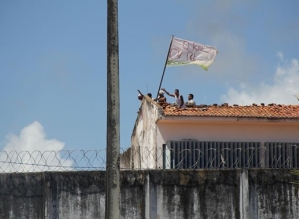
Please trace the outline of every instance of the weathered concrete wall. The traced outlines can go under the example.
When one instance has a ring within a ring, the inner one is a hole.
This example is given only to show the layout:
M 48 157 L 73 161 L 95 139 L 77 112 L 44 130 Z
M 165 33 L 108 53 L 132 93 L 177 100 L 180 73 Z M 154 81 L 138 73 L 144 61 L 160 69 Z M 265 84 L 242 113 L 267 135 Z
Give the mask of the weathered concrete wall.
M 121 218 L 139 219 L 166 218 L 176 219 L 187 218 L 240 219 L 299 218 L 299 186 L 291 182 L 299 181 L 299 177 L 291 174 L 290 170 L 280 170 L 251 169 L 247 170 L 161 170 L 139 171 L 121 171 L 121 203 L 120 208 Z M 37 219 L 44 218 L 48 219 L 105 218 L 105 171 L 95 172 L 54 172 L 17 174 L 13 173 L 0 174 L 0 218 L 16 218 Z
M 289 170 L 261 170 L 257 171 L 248 171 L 249 175 L 248 176 L 249 188 L 248 186 L 249 194 L 249 206 L 250 218 L 255 219 L 267 219 L 271 218 L 275 219 L 282 218 L 299 218 L 299 185 L 294 184 L 289 182 L 298 182 L 299 180 L 292 175 Z
M 175 174 L 168 172 L 150 172 L 150 201 L 151 207 L 150 218 L 173 218 L 171 219 L 188 218 L 239 218 L 239 176 L 237 171 L 180 171 Z
M 104 170 L 99 172 L 52 172 L 54 173 L 47 172 L 43 174 L 44 182 L 44 198 L 45 218 L 49 219 L 68 218 L 72 219 L 93 218 L 104 218 L 105 204 L 105 186 L 106 182 Z
M 140 169 L 157 168 L 157 127 L 155 123 L 162 115 L 162 107 L 155 102 L 146 95 L 142 102 L 138 114 L 134 127 L 131 139 L 131 146 L 130 150 L 125 153 L 121 155 L 121 169 L 125 169 L 129 168 Z M 129 160 L 131 162 L 125 162 Z
M 43 218 L 44 213 L 43 202 L 43 179 L 42 174 L 31 173 L 23 174 L 12 173 L 10 174 L 0 174 L 0 218 L 3 219 L 9 218 L 28 219 L 32 219 Z
M 258 219 L 299 218 L 299 198 L 298 185 L 290 183 L 298 180 L 298 178 L 290 174 L 290 170 L 271 170 L 251 169 L 247 170 L 210 170 L 188 171 L 181 171 L 174 175 L 173 172 L 150 172 L 150 187 L 149 195 L 150 197 L 150 218 L 170 218 L 174 219 L 183 218 L 206 218 L 221 219 L 225 218 L 248 219 Z

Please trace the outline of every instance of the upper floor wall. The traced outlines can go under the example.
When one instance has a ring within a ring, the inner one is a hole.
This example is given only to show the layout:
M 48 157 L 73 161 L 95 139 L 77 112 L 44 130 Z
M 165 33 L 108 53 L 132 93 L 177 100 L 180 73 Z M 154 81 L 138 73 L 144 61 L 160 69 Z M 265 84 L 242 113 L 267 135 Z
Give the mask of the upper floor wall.
M 175 119 L 169 120 L 159 120 L 157 123 L 157 145 L 161 146 L 170 140 L 174 140 L 193 139 L 201 141 L 239 141 L 264 142 L 299 142 L 299 121 L 277 121 L 249 120 L 241 121 L 230 119 L 217 119 L 209 120 L 192 118 L 188 118 L 184 120 Z

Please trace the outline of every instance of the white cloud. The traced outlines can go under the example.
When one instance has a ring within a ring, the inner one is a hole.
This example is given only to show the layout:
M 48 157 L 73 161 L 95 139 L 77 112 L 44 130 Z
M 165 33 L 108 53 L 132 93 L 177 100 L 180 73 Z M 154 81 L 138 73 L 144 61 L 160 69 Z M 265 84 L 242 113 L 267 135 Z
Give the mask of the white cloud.
M 65 144 L 62 142 L 55 139 L 46 139 L 46 134 L 43 127 L 39 122 L 36 121 L 22 129 L 19 136 L 11 134 L 6 137 L 6 142 L 2 152 L 0 152 L 0 172 L 35 172 L 40 171 L 63 170 L 70 170 L 72 165 L 72 162 L 73 161 L 61 158 L 60 153 L 56 153 L 63 149 Z M 57 166 L 63 166 L 66 168 L 60 168 Z
M 298 104 L 298 100 L 294 96 L 295 94 L 299 95 L 299 63 L 297 59 L 290 60 L 285 60 L 283 53 L 280 52 L 276 54 L 280 58 L 280 62 L 276 68 L 276 71 L 270 84 L 263 82 L 257 85 L 252 84 L 242 83 L 238 89 L 231 87 L 228 90 L 226 94 L 221 97 L 222 101 L 232 104 L 248 105 L 254 103 L 263 103 L 292 104 Z

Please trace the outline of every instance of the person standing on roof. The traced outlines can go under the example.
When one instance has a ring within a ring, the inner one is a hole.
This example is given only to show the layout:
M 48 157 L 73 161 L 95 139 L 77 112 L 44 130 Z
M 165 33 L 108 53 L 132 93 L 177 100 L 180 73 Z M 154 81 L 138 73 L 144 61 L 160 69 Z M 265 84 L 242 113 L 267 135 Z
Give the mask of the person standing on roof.
M 166 94 L 175 98 L 175 101 L 177 108 L 181 108 L 184 109 L 185 107 L 183 96 L 179 94 L 179 90 L 177 89 L 175 89 L 174 94 L 171 94 L 165 90 L 165 88 L 160 89 L 163 90 Z

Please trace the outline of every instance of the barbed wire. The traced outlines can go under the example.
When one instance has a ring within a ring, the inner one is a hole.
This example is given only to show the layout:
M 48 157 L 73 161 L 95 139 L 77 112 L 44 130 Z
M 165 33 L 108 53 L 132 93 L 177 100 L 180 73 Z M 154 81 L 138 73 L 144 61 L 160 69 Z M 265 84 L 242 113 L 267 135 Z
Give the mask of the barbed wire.
M 146 181 L 157 183 L 167 187 L 166 191 L 175 191 L 181 186 L 184 192 L 189 188 L 196 187 L 196 192 L 201 185 L 203 189 L 216 188 L 220 185 L 225 185 L 229 188 L 238 189 L 239 178 L 235 171 L 230 170 L 234 168 L 282 168 L 286 169 L 298 168 L 298 144 L 282 144 L 264 148 L 259 145 L 244 147 L 208 147 L 173 148 L 165 146 L 161 148 L 133 147 L 121 151 L 121 156 L 120 160 L 121 170 L 139 170 L 137 171 L 121 171 L 122 193 L 120 203 L 129 203 L 128 205 L 122 204 L 121 209 L 124 218 L 135 218 L 142 217 L 146 207 L 141 205 Z M 75 212 L 70 207 L 63 211 L 57 207 L 59 202 L 63 202 L 74 205 L 90 203 L 86 212 L 78 208 L 76 212 L 79 218 L 92 218 L 96 213 L 101 218 L 105 216 L 105 172 L 96 170 L 105 170 L 106 164 L 106 149 L 101 150 L 72 150 L 50 151 L 0 151 L 0 172 L 6 174 L 1 174 L 0 187 L 0 197 L 4 202 L 14 197 L 23 198 L 27 201 L 31 199 L 42 201 L 45 196 L 51 201 L 43 204 L 51 209 L 44 212 L 47 217 L 54 212 L 62 217 Z M 299 173 L 292 170 L 259 170 L 253 169 L 247 171 L 250 182 L 261 183 L 260 177 L 272 190 L 272 185 L 292 183 L 297 185 Z M 1 218 L 8 218 L 11 211 L 2 211 Z M 27 173 L 30 172 L 43 172 L 52 171 L 45 173 Z M 198 169 L 209 169 L 209 171 L 202 171 Z M 72 173 L 57 171 L 73 171 Z M 84 170 L 81 173 L 74 172 Z M 80 203 L 81 198 L 75 197 L 84 197 Z
M 0 151 L 0 172 L 30 172 L 53 171 L 64 171 L 93 170 L 105 170 L 106 160 L 105 158 L 106 154 L 106 150 L 76 150 L 44 151 L 14 151 Z
M 137 147 L 132 147 L 125 150 L 121 149 L 120 166 L 121 170 L 127 170 L 166 169 L 221 169 L 244 168 L 282 168 L 286 169 L 299 168 L 299 151 L 298 144 L 282 144 L 269 147 L 262 147 L 258 145 L 243 147 L 208 147 L 198 148 L 194 147 L 188 148 L 173 148 L 167 147 L 161 148 Z M 106 170 L 106 149 L 101 150 L 76 150 L 44 151 L 0 151 L 0 172 L 33 172 L 56 171 L 83 171 Z

